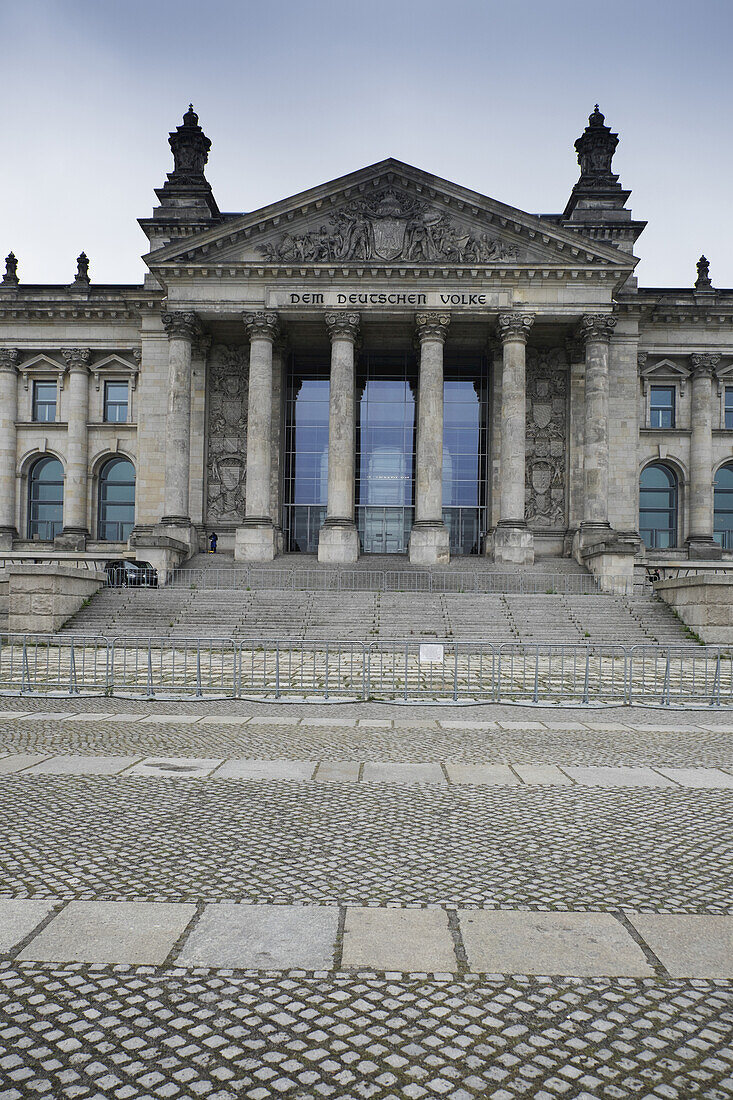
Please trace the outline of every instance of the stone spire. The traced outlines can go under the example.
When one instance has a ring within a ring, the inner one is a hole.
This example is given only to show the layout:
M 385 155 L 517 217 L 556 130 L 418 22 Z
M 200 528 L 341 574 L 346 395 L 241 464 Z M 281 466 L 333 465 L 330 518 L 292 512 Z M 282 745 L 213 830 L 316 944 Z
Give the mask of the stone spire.
M 703 253 L 699 259 L 696 266 L 697 272 L 697 278 L 694 287 L 696 293 L 708 293 L 714 290 L 711 282 L 709 270 L 710 266 L 709 262 Z
M 581 175 L 573 188 L 563 215 L 565 221 L 578 224 L 582 231 L 607 242 L 611 231 L 610 242 L 625 251 L 632 252 L 634 242 L 645 226 L 645 222 L 632 221 L 631 213 L 626 204 L 631 192 L 620 185 L 618 175 L 612 171 L 612 162 L 619 140 L 617 133 L 612 132 L 596 103 L 583 134 L 574 142 Z
M 204 172 L 212 142 L 203 132 L 193 105 L 189 105 L 181 124 L 169 134 L 169 144 L 173 155 L 174 169 L 168 174 L 165 184 L 155 192 L 160 204 L 153 212 L 153 223 L 169 222 L 194 224 L 208 222 L 219 216 L 219 211 Z M 150 237 L 157 236 L 157 231 L 151 234 L 151 223 L 144 219 L 141 224 Z
M 14 288 L 18 286 L 19 282 L 17 273 L 18 261 L 12 250 L 5 259 L 5 273 L 2 280 L 2 286 Z

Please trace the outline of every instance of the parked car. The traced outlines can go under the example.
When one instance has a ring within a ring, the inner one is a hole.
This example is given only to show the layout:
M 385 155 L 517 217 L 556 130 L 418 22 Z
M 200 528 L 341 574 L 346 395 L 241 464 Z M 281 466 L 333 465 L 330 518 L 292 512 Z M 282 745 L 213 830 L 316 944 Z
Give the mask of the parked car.
M 130 559 L 114 559 L 106 562 L 104 568 L 107 578 L 107 587 L 158 587 L 158 572 L 149 562 Z

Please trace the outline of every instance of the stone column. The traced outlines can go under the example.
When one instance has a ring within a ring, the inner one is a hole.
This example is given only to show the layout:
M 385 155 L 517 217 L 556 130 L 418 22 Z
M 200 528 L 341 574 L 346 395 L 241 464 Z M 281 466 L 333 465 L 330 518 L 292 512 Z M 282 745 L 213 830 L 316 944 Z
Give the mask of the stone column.
M 245 521 L 236 531 L 235 544 L 235 559 L 250 561 L 271 561 L 276 555 L 276 534 L 270 510 L 271 486 L 271 446 L 273 367 L 273 346 L 279 335 L 278 318 L 276 312 L 263 311 L 243 315 L 250 343 L 246 467 Z
M 610 531 L 608 516 L 609 443 L 608 434 L 609 400 L 609 341 L 617 322 L 615 318 L 607 314 L 587 314 L 582 318 L 579 333 L 585 344 L 585 403 L 584 436 L 583 514 L 580 531 L 580 548 L 603 541 Z
M 89 348 L 70 348 L 61 350 L 69 372 L 67 403 L 67 434 L 63 513 L 64 523 L 62 534 L 56 538 L 55 544 L 58 548 L 72 550 L 84 550 L 89 536 L 87 491 L 88 481 L 88 442 L 89 362 L 91 353 Z
M 359 331 L 360 317 L 358 313 L 344 311 L 325 313 L 325 321 L 331 341 L 331 358 L 329 406 L 328 495 L 326 520 L 319 533 L 318 560 L 324 562 L 355 562 L 359 555 L 359 540 L 354 518 L 355 409 L 355 349 Z
M 418 418 L 416 452 L 415 501 L 415 517 L 409 541 L 409 557 L 411 562 L 425 565 L 446 564 L 450 561 L 449 534 L 442 517 L 443 439 L 444 424 L 443 415 L 443 350 L 450 319 L 449 313 L 429 312 L 417 314 L 415 319 L 420 350 L 418 394 Z
M 712 413 L 714 369 L 720 359 L 719 355 L 705 353 L 692 355 L 693 370 L 691 388 L 690 494 L 690 532 L 686 541 L 689 557 L 693 559 L 721 557 L 721 548 L 713 539 L 714 522 L 713 511 L 712 446 Z
M 168 336 L 168 383 L 165 449 L 165 481 L 164 514 L 161 525 L 191 530 L 189 497 L 192 342 L 201 330 L 196 314 L 192 312 L 164 313 L 161 318 Z M 185 542 L 189 537 L 180 531 Z
M 493 533 L 492 544 L 494 561 L 521 564 L 532 564 L 534 560 L 533 536 L 527 527 L 525 517 L 526 391 L 526 344 L 534 319 L 534 314 L 515 312 L 499 315 L 498 331 L 503 347 L 501 425 L 501 460 L 500 519 Z
M 15 525 L 16 503 L 16 465 L 17 461 L 16 442 L 17 398 L 17 365 L 20 355 L 18 349 L 2 348 L 0 352 L 0 550 L 12 550 L 13 539 L 19 536 Z

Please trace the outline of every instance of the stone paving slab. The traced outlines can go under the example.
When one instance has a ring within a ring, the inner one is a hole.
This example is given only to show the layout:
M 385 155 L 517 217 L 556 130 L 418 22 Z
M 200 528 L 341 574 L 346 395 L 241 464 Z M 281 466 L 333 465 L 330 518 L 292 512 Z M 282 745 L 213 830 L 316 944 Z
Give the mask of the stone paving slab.
M 688 978 L 733 978 L 733 916 L 699 915 L 627 914 L 630 921 L 673 977 Z
M 314 761 L 275 760 L 228 760 L 217 772 L 217 779 L 247 779 L 308 780 L 312 779 L 318 763 Z
M 673 781 L 649 768 L 634 767 L 585 766 L 563 765 L 562 769 L 577 783 L 587 786 L 614 787 L 667 787 L 674 786 Z
M 170 758 L 145 759 L 131 767 L 126 774 L 132 776 L 137 776 L 183 778 L 204 778 L 210 776 L 223 762 L 221 758 L 209 758 L 178 757 Z
M 32 932 L 49 914 L 57 903 L 52 899 L 22 899 L 0 898 L 0 952 L 9 952 Z
M 458 969 L 453 940 L 445 911 L 438 909 L 382 909 L 366 907 L 348 907 L 344 929 L 342 963 L 343 967 L 366 968 L 393 971 L 450 973 Z
M 334 953 L 340 914 L 336 907 L 303 906 L 279 906 L 221 903 L 208 905 L 177 958 L 176 965 L 258 969 L 284 969 L 331 970 L 334 965 Z
M 26 714 L 23 720 L 44 721 L 62 721 L 71 718 L 75 718 L 79 712 L 75 711 L 57 711 L 53 712 L 47 711 L 34 711 Z
M 733 788 L 733 776 L 725 771 L 713 768 L 688 768 L 657 766 L 655 770 L 683 786 L 690 788 Z
M 359 762 L 336 761 L 334 762 L 320 762 L 314 778 L 319 781 L 344 782 L 358 782 L 361 765 Z
M 40 762 L 46 758 L 48 754 L 27 754 L 20 753 L 0 758 L 0 775 L 8 775 L 22 771 Z
M 531 785 L 559 785 L 570 786 L 574 782 L 560 768 L 554 765 L 542 765 L 516 764 L 512 767 L 524 784 Z
M 419 764 L 384 762 L 366 762 L 364 766 L 362 776 L 364 783 L 397 783 L 406 784 L 433 783 L 446 783 L 445 776 L 439 764 Z
M 512 973 L 577 976 L 650 976 L 653 971 L 640 947 L 612 915 L 603 913 L 565 913 L 506 911 L 468 911 L 459 913 L 461 932 L 471 970 L 492 973 Z
M 163 964 L 196 912 L 195 905 L 185 903 L 73 901 L 51 921 L 17 957 L 21 960 L 57 962 Z
M 66 755 L 52 757 L 37 763 L 23 773 L 30 775 L 117 775 L 139 761 L 140 757 L 73 755 Z
M 510 785 L 518 785 L 521 781 L 508 765 L 488 765 L 457 764 L 447 763 L 446 769 L 450 782 L 454 784 Z

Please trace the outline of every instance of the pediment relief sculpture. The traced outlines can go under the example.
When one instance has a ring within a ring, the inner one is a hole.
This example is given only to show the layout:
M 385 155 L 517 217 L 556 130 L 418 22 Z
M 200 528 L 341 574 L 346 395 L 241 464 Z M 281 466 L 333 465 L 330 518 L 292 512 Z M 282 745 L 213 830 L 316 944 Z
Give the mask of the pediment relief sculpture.
M 495 238 L 485 231 L 473 232 L 437 207 L 392 188 L 387 188 L 374 195 L 356 200 L 329 215 L 328 223 L 305 233 L 284 233 L 277 241 L 259 245 L 257 250 L 270 262 L 336 262 L 349 260 L 400 261 L 411 263 L 447 262 L 465 264 L 483 264 L 520 259 L 519 250 L 513 245 Z

